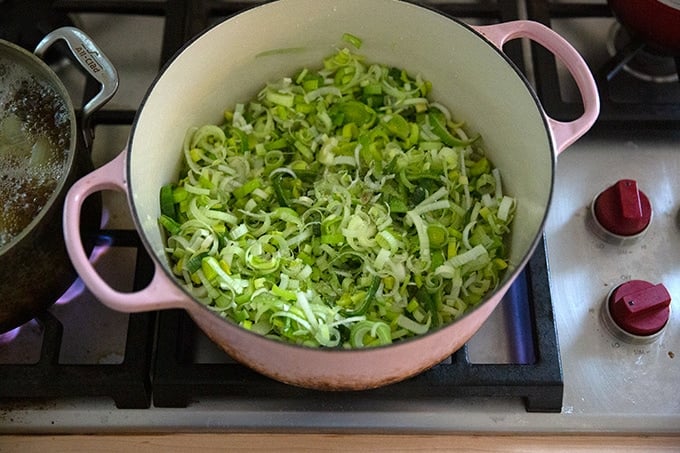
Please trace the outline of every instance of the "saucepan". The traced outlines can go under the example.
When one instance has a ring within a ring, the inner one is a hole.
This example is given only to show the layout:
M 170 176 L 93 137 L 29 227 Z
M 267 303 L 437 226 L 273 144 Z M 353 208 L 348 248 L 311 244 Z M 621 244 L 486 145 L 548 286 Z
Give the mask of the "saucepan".
M 96 45 L 79 29 L 65 27 L 53 31 L 41 41 L 33 54 L 9 42 L 0 40 L 0 167 L 3 209 L 0 219 L 0 333 L 24 324 L 57 300 L 78 277 L 66 252 L 61 220 L 64 199 L 70 186 L 93 169 L 88 147 L 92 131 L 87 125 L 92 114 L 106 103 L 117 89 L 118 81 L 115 69 Z M 41 56 L 58 41 L 66 42 L 78 63 L 102 85 L 100 92 L 84 107 L 79 123 L 68 93 L 55 72 L 41 60 Z M 97 197 L 89 200 L 82 217 L 82 228 L 95 232 L 100 227 L 101 209 Z M 93 240 L 88 240 L 88 250 L 93 246 Z
M 133 312 L 175 308 L 185 309 L 201 329 L 233 358 L 274 379 L 303 387 L 334 390 L 368 389 L 403 380 L 435 365 L 461 347 L 487 319 L 532 254 L 540 239 L 552 196 L 557 155 L 584 134 L 595 121 L 599 111 L 598 91 L 587 65 L 571 45 L 547 27 L 534 22 L 520 21 L 475 27 L 413 3 L 390 0 L 346 0 L 341 2 L 320 0 L 283 0 L 250 9 L 230 18 L 199 35 L 172 59 L 149 89 L 136 116 L 127 147 L 114 160 L 78 181 L 68 194 L 64 216 L 65 234 L 71 259 L 86 285 L 103 303 L 118 311 Z M 219 122 L 226 107 L 249 99 L 267 82 L 295 73 L 304 67 L 318 67 L 323 58 L 335 52 L 344 32 L 364 40 L 360 52 L 368 60 L 420 73 L 433 83 L 433 97 L 451 108 L 483 137 L 489 156 L 503 174 L 505 190 L 518 200 L 510 242 L 510 267 L 495 290 L 485 300 L 454 322 L 426 334 L 384 346 L 361 349 L 312 348 L 275 341 L 253 333 L 220 316 L 191 297 L 173 278 L 159 224 L 159 188 L 178 178 L 182 140 L 188 127 Z M 91 194 L 104 190 L 123 191 L 127 196 L 136 227 L 156 267 L 151 283 L 141 291 L 124 293 L 113 289 L 94 271 L 83 251 L 77 226 L 81 204 Z M 524 76 L 501 50 L 505 41 L 526 37 L 547 47 L 567 66 L 581 92 L 585 112 L 573 122 L 560 122 L 548 116 Z

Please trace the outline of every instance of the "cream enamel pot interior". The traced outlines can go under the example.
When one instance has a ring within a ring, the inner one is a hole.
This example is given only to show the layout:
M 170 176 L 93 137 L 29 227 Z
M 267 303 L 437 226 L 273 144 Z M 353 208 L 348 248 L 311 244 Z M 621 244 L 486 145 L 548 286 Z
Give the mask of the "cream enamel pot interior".
M 70 185 L 94 169 L 87 146 L 91 138 L 91 130 L 87 125 L 89 118 L 113 96 L 118 86 L 118 76 L 111 63 L 94 43 L 80 30 L 65 26 L 50 33 L 37 45 L 35 55 L 11 43 L 0 40 L 0 105 L 3 113 L 15 112 L 22 117 L 40 117 L 41 126 L 52 131 L 58 128 L 57 123 L 66 124 L 64 118 L 68 117 L 69 137 L 64 146 L 65 156 L 55 188 L 32 220 L 17 234 L 0 248 L 0 332 L 8 331 L 30 320 L 55 302 L 77 278 L 76 270 L 71 266 L 64 242 L 61 219 L 64 200 Z M 84 106 L 79 125 L 69 94 L 57 75 L 40 58 L 57 41 L 65 41 L 78 63 L 102 85 L 99 93 Z M 98 199 L 93 197 L 84 210 L 81 227 L 94 232 L 101 226 L 101 207 Z M 62 105 L 56 113 L 48 111 L 56 104 Z M 3 209 L 11 210 L 7 200 L 3 200 Z M 94 240 L 90 237 L 87 249 L 93 248 Z M 12 180 L 3 170 L 2 176 Z
M 105 304 L 119 311 L 132 312 L 172 308 L 185 309 L 200 328 L 232 357 L 274 379 L 304 387 L 339 390 L 371 388 L 406 379 L 440 362 L 460 347 L 481 327 L 528 259 L 540 239 L 551 199 L 557 155 L 589 129 L 600 111 L 597 90 L 586 64 L 573 48 L 550 29 L 533 22 L 521 21 L 490 26 L 472 27 L 411 3 L 391 0 L 346 0 L 341 2 L 313 0 L 283 0 L 248 10 L 204 32 L 174 57 L 149 90 L 136 117 L 127 149 L 111 162 L 79 181 L 68 194 L 64 218 L 69 254 L 86 285 Z M 364 39 L 360 52 L 370 60 L 401 67 L 430 79 L 434 87 L 433 98 L 448 106 L 484 137 L 489 157 L 502 171 L 506 191 L 519 200 L 511 240 L 511 268 L 497 289 L 482 303 L 457 321 L 429 334 L 388 346 L 361 350 L 312 349 L 273 341 L 247 331 L 222 318 L 194 300 L 172 279 L 158 222 L 160 186 L 176 180 L 180 166 L 180 149 L 186 129 L 191 126 L 220 122 L 225 107 L 250 99 L 265 82 L 292 74 L 304 67 L 318 67 L 323 58 L 336 50 L 345 31 Z M 94 270 L 82 250 L 77 225 L 81 204 L 90 194 L 103 190 L 116 190 L 126 192 L 136 226 L 155 263 L 155 274 L 149 286 L 137 293 L 120 293 L 108 286 Z M 574 122 L 562 123 L 547 117 L 528 84 L 499 49 L 505 41 L 525 36 L 544 45 L 563 61 L 580 87 L 586 112 Z

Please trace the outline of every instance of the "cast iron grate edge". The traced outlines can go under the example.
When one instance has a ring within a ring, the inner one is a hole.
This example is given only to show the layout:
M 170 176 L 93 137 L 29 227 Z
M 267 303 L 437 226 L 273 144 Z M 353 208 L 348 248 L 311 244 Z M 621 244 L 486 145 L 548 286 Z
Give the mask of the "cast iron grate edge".
M 530 295 L 530 312 L 536 362 L 527 364 L 477 364 L 469 362 L 466 346 L 456 352 L 449 362 L 442 363 L 411 379 L 377 389 L 357 392 L 326 392 L 299 388 L 274 381 L 238 363 L 192 363 L 185 352 L 197 327 L 182 310 L 160 311 L 157 347 L 154 368 L 152 403 L 157 407 L 186 407 L 202 397 L 225 398 L 263 397 L 268 400 L 309 401 L 320 400 L 345 404 L 353 398 L 376 401 L 392 398 L 396 395 L 400 398 L 437 398 L 441 399 L 467 397 L 523 398 L 528 412 L 561 412 L 563 393 L 562 371 L 550 293 L 545 246 L 542 242 L 529 262 L 527 276 Z
M 41 348 L 38 362 L 31 364 L 0 364 L 0 374 L 2 382 L 0 386 L 0 400 L 4 401 L 64 399 L 74 397 L 111 397 L 118 408 L 131 408 L 138 409 L 150 407 L 151 397 L 151 383 L 150 374 L 155 322 L 155 313 L 130 314 L 123 362 L 112 364 L 65 364 L 59 362 L 64 326 L 48 309 L 36 318 L 43 329 Z M 123 230 L 109 231 L 101 231 L 100 238 L 107 246 L 136 247 L 140 246 L 138 237 L 134 231 Z M 134 287 L 141 288 L 145 286 L 149 276 L 144 273 L 136 273 Z M 140 265 L 140 261 L 149 258 L 145 253 L 137 253 L 137 266 L 142 268 L 149 267 Z

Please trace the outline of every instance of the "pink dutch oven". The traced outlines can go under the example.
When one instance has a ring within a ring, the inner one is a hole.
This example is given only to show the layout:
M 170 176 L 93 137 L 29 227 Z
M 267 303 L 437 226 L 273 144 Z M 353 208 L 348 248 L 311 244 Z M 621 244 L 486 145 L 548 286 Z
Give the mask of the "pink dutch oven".
M 337 390 L 368 389 L 403 380 L 434 366 L 462 346 L 490 315 L 530 257 L 540 238 L 551 200 L 557 156 L 591 127 L 600 111 L 596 85 L 583 59 L 567 42 L 549 28 L 535 22 L 519 21 L 487 26 L 470 26 L 418 5 L 394 0 L 284 0 L 251 9 L 221 23 L 199 36 L 174 57 L 149 90 L 137 114 L 127 147 L 117 158 L 78 181 L 68 193 L 64 216 L 65 234 L 69 255 L 86 286 L 106 305 L 123 313 L 178 308 L 186 310 L 199 327 L 232 357 L 273 379 L 308 388 Z M 251 98 L 266 82 L 294 73 L 302 67 L 317 67 L 325 56 L 334 53 L 344 32 L 364 39 L 360 51 L 368 60 L 401 67 L 430 79 L 434 87 L 433 98 L 448 106 L 484 137 L 489 157 L 502 172 L 506 191 L 519 201 L 511 235 L 510 268 L 499 285 L 482 303 L 456 321 L 428 334 L 387 346 L 357 350 L 315 349 L 269 340 L 215 314 L 185 292 L 172 276 L 157 220 L 160 213 L 158 194 L 161 186 L 177 179 L 184 132 L 192 126 L 219 122 L 224 108 Z M 126 193 L 136 227 L 155 264 L 155 274 L 149 286 L 138 292 L 122 293 L 111 288 L 93 269 L 81 245 L 78 227 L 81 205 L 89 195 L 107 189 Z M 584 114 L 572 122 L 560 122 L 546 115 L 530 86 L 500 49 L 507 40 L 526 37 L 545 46 L 565 64 L 579 87 L 584 105 Z M 289 52 L 270 52 L 277 49 L 294 49 Z

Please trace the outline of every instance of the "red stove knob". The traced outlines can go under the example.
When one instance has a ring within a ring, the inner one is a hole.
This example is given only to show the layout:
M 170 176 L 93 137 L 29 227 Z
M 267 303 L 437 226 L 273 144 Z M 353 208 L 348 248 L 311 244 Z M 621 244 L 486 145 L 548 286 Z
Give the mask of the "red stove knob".
M 595 226 L 595 231 L 600 237 L 608 242 L 620 245 L 632 243 L 640 239 L 646 232 L 651 222 L 652 216 L 652 209 L 650 201 L 644 193 L 638 189 L 637 181 L 629 179 L 622 179 L 595 196 L 591 208 L 592 215 Z
M 662 333 L 670 318 L 670 310 L 671 296 L 663 284 L 654 284 L 641 280 L 632 280 L 620 285 L 610 292 L 603 306 L 603 314 L 605 323 L 609 329 L 617 338 L 633 343 L 648 343 L 653 341 Z

